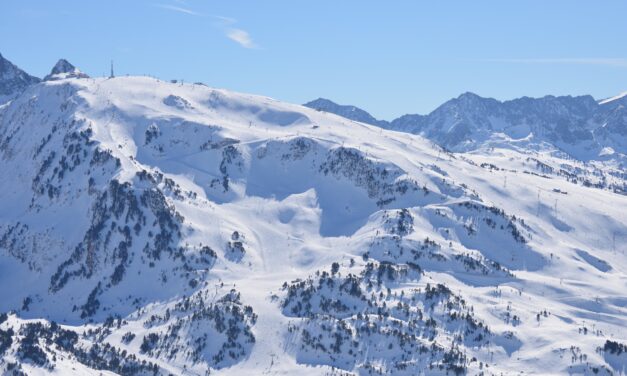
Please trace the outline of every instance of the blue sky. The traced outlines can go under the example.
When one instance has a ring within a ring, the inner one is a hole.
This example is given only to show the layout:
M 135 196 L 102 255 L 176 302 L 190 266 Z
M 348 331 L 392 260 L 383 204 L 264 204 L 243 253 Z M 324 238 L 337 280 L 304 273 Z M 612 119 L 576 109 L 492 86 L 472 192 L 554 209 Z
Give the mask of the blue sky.
M 390 119 L 405 113 L 427 113 L 443 102 L 466 91 L 503 100 L 523 96 L 591 94 L 597 98 L 612 96 L 627 89 L 627 1 L 528 0 L 522 1 L 401 1 L 337 0 L 297 1 L 279 0 L 257 1 L 147 0 L 67 1 L 0 0 L 0 53 L 33 75 L 45 76 L 58 58 L 64 57 L 90 75 L 101 75 L 109 70 L 109 60 L 114 59 L 117 74 L 151 74 L 162 78 L 204 82 L 211 86 L 266 95 L 298 104 L 322 96 L 342 103 L 360 106 L 380 118 Z

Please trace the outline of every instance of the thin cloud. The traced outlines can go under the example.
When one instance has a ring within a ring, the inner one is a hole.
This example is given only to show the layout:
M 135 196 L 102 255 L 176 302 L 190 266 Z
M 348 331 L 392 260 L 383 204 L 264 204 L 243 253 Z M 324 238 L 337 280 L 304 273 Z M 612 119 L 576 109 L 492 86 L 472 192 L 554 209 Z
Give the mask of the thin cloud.
M 233 41 L 237 43 L 241 46 L 248 49 L 254 49 L 258 48 L 249 33 L 245 30 L 238 28 L 233 27 L 237 22 L 237 20 L 233 18 L 215 15 L 210 16 L 218 21 L 216 26 L 221 29 L 226 37 Z
M 627 58 L 526 58 L 524 59 L 481 59 L 476 61 L 499 63 L 528 64 L 555 64 L 584 65 L 592 65 L 618 67 L 627 67 Z
M 166 4 L 153 4 L 153 6 L 171 11 L 194 16 L 203 17 L 210 17 L 215 21 L 213 26 L 217 28 L 229 39 L 235 42 L 241 46 L 248 49 L 255 49 L 259 47 L 254 42 L 250 34 L 245 30 L 233 27 L 237 22 L 237 20 L 233 18 L 219 15 L 206 15 L 188 8 L 176 5 Z M 186 2 L 182 0 L 174 0 L 179 4 L 186 5 Z
M 185 8 L 179 6 L 164 4 L 154 4 L 154 6 L 164 9 L 181 13 L 196 16 L 204 16 L 204 15 L 195 11 Z
M 231 28 L 226 31 L 226 36 L 240 45 L 245 48 L 250 49 L 256 48 L 256 46 L 249 34 L 249 33 L 241 29 Z
M 234 18 L 222 16 L 218 15 L 211 15 L 211 17 L 220 22 L 222 26 L 234 24 L 238 21 Z

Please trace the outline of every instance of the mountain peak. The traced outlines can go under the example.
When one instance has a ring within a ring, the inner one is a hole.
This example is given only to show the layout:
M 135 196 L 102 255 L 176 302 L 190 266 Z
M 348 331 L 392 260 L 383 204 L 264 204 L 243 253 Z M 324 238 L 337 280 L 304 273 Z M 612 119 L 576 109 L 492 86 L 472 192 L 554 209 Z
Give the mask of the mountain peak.
M 70 73 L 76 70 L 76 67 L 64 59 L 60 59 L 55 65 L 53 68 L 51 73 L 54 74 L 66 73 Z
M 477 94 L 468 91 L 461 94 L 456 98 L 448 102 L 451 102 L 468 104 L 485 103 L 500 103 L 499 101 L 493 98 L 483 97 Z
M 321 111 L 332 113 L 346 118 L 352 120 L 383 127 L 389 125 L 387 121 L 377 119 L 361 108 L 351 105 L 341 105 L 328 99 L 322 97 L 304 104 L 304 106 Z
M 495 110 L 501 102 L 493 98 L 482 97 L 472 92 L 466 92 L 461 94 L 456 98 L 451 99 L 440 106 L 432 112 L 432 114 L 443 113 L 487 113 Z
M 305 104 L 304 105 L 308 107 L 311 105 L 320 104 L 327 104 L 338 105 L 338 104 L 330 100 L 325 98 L 320 97 L 316 99 Z
M 2 97 L 11 97 L 21 92 L 28 86 L 36 83 L 40 81 L 39 78 L 31 76 L 22 70 L 5 58 L 0 53 L 0 102 L 2 101 Z
M 469 91 L 468 91 L 459 95 L 457 99 L 474 99 L 472 100 L 479 99 L 485 99 L 477 94 Z
M 51 70 L 51 73 L 44 78 L 44 81 L 49 81 L 62 79 L 67 78 L 88 78 L 89 76 L 85 74 L 65 59 L 60 59 Z
M 344 116 L 336 112 L 340 109 L 348 109 L 348 108 L 352 109 L 356 108 L 355 106 L 345 105 L 341 105 L 329 99 L 320 97 L 304 104 L 304 106 L 321 111 L 329 112 L 339 114 L 337 115 Z

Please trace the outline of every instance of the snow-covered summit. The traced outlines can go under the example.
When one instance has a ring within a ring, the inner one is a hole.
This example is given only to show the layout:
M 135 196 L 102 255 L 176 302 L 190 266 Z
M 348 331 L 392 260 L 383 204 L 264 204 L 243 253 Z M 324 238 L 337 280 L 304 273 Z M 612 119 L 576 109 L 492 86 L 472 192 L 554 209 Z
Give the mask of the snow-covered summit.
M 48 81 L 64 79 L 69 78 L 88 78 L 89 76 L 81 71 L 73 65 L 64 59 L 60 59 L 55 65 L 52 69 L 50 73 L 44 79 L 44 81 Z

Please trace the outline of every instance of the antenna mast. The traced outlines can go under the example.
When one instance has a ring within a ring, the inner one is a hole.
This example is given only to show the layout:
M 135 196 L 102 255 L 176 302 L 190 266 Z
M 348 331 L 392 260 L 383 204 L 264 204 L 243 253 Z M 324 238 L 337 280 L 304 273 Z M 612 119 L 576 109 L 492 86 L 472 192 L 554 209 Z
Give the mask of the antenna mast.
M 108 78 L 112 78 L 116 77 L 114 75 L 113 63 L 113 60 L 111 60 L 111 64 L 110 77 Z

